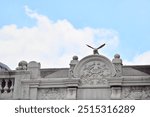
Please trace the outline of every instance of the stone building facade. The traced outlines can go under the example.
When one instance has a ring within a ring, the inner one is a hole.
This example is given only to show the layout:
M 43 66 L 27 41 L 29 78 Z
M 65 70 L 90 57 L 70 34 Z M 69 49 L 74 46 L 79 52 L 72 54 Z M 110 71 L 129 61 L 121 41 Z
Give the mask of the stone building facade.
M 137 100 L 135 99 L 141 100 L 145 100 L 150 99 L 150 65 L 132 66 L 124 66 L 120 57 L 120 55 L 116 54 L 111 62 L 107 57 L 98 54 L 94 54 L 85 57 L 80 60 L 79 61 L 77 56 L 74 56 L 70 62 L 70 68 L 55 68 L 43 69 L 40 67 L 40 63 L 33 61 L 29 62 L 23 61 L 19 62 L 18 67 L 14 70 L 10 70 L 7 66 L 0 62 L 0 99 L 34 100 L 55 100 L 59 99 L 64 100 L 89 100 L 116 100 L 114 99 L 121 100 Z

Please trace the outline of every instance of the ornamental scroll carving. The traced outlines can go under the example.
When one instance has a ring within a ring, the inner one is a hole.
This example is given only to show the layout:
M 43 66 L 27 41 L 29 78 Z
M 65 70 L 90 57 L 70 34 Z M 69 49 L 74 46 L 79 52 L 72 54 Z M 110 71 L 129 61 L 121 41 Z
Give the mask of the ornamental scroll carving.
M 109 66 L 103 62 L 99 61 L 91 61 L 87 63 L 82 67 L 80 76 L 81 80 L 80 81 L 80 85 L 99 85 L 99 84 L 103 85 L 108 84 L 107 77 L 111 75 L 111 72 Z
M 133 98 L 133 100 L 137 99 L 135 100 L 145 100 L 150 99 L 150 87 L 146 86 L 148 87 L 145 86 L 143 87 L 124 87 L 122 91 L 122 99 L 126 99 L 129 100 L 127 99 L 132 100 Z
M 59 88 L 51 88 L 47 89 L 39 89 L 38 92 L 38 99 L 43 100 L 59 100 L 67 98 L 66 97 L 66 90 L 64 87 L 63 89 Z

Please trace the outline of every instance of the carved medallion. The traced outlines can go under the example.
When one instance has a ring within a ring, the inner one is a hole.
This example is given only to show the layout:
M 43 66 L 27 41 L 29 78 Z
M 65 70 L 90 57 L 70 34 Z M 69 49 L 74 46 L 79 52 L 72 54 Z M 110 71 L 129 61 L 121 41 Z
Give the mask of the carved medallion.
M 66 89 L 56 88 L 51 88 L 47 89 L 39 89 L 38 92 L 38 99 L 43 100 L 59 100 L 67 98 L 66 97 Z
M 87 63 L 82 67 L 81 72 L 81 77 L 80 75 L 81 81 L 81 85 L 87 84 L 88 85 L 96 85 L 101 84 L 105 84 L 109 83 L 107 81 L 107 77 L 111 75 L 111 72 L 108 66 L 104 63 L 100 61 L 92 61 Z
M 116 73 L 115 69 L 110 60 L 107 58 L 101 55 L 90 55 L 86 57 L 79 61 L 77 65 L 75 66 L 74 71 L 74 76 L 78 78 L 80 78 L 80 84 L 78 85 L 83 86 L 105 86 L 107 85 L 108 87 L 108 78 L 109 78 L 113 77 Z

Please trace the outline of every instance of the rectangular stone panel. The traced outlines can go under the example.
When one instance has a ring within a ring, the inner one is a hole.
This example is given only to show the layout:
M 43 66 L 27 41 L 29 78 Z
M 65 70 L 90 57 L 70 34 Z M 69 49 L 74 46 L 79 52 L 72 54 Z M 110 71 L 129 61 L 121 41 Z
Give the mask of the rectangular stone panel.
M 105 100 L 110 99 L 111 92 L 110 88 L 101 87 L 99 88 L 78 88 L 77 93 L 77 99 L 82 100 Z
M 38 89 L 38 95 L 37 96 L 38 100 L 59 100 L 66 99 L 66 94 L 67 96 L 66 92 L 67 94 L 66 88 L 42 88 Z

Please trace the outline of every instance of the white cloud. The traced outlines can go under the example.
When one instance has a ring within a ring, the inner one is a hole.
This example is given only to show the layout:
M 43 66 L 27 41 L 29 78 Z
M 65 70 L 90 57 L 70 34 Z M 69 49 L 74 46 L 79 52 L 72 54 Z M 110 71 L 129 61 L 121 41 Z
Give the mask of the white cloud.
M 98 46 L 102 43 L 104 42 L 110 46 L 105 47 L 106 51 L 111 49 L 117 47 L 119 41 L 117 32 L 113 30 L 105 29 L 96 29 L 89 27 L 79 28 L 75 28 L 69 21 L 65 19 L 63 20 L 53 21 L 47 17 L 36 12 L 30 9 L 26 6 L 25 7 L 25 13 L 31 18 L 35 19 L 37 24 L 31 27 L 27 27 L 25 26 L 21 28 L 18 28 L 16 24 L 8 25 L 4 26 L 0 28 L 0 42 L 1 47 L 0 52 L 1 53 L 0 60 L 5 63 L 11 68 L 14 69 L 16 68 L 19 61 L 24 60 L 28 61 L 34 60 L 40 62 L 41 62 L 42 67 L 68 67 L 73 55 L 78 55 L 80 58 L 84 56 L 88 55 L 92 53 L 91 49 L 86 47 L 85 44 L 89 44 L 93 46 Z
M 124 60 L 124 62 L 123 60 L 124 64 L 129 65 L 150 65 L 150 51 L 148 51 L 141 54 L 137 55 L 133 58 L 134 59 L 130 61 Z

